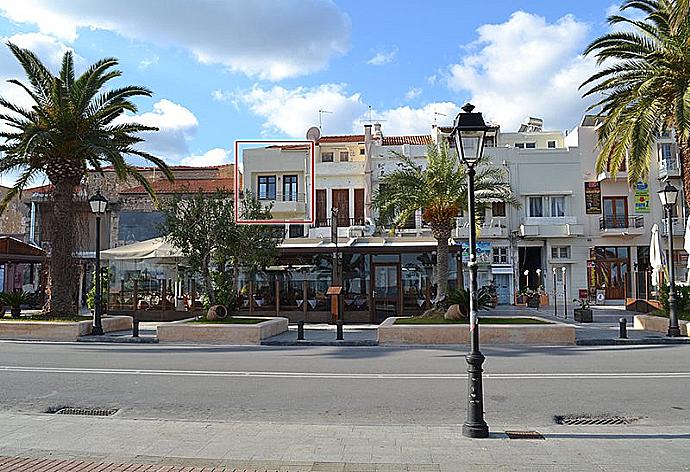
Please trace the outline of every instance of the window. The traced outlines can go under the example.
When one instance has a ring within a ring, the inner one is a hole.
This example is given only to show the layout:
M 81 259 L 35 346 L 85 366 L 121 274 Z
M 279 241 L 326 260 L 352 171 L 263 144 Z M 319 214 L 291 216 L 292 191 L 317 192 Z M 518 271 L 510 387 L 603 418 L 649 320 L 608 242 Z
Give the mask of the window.
M 515 148 L 522 149 L 526 148 L 525 147 L 525 143 L 515 143 Z
M 534 142 L 528 142 L 530 143 L 525 143 L 525 148 L 528 149 L 535 149 L 536 147 L 536 143 Z
M 669 143 L 664 143 L 660 145 L 661 151 L 661 156 L 662 160 L 666 161 L 670 161 L 672 158 L 672 145 Z
M 492 216 L 495 217 L 505 217 L 506 215 L 506 210 L 505 203 L 503 202 L 493 202 L 492 205 Z
M 339 161 L 342 162 L 347 162 L 349 159 L 349 152 L 347 151 L 340 151 L 339 154 Z
M 163 213 L 159 212 L 131 211 L 120 211 L 118 215 L 119 222 L 118 227 L 118 240 L 130 242 L 143 241 L 161 236 L 160 225 L 165 221 L 165 217 Z
M 570 259 L 570 246 L 551 246 L 551 255 L 552 259 Z
M 364 148 L 360 148 L 359 150 L 359 154 L 362 155 L 366 154 L 365 153 L 365 149 Z
M 321 154 L 321 158 L 322 162 L 333 162 L 334 153 L 332 152 L 322 152 Z
M 493 261 L 494 264 L 508 264 L 508 247 L 492 247 Z
M 542 201 L 542 197 L 538 196 L 536 197 L 529 197 L 528 202 L 528 217 L 542 217 L 543 215 Z
M 295 238 L 304 237 L 304 225 L 289 225 L 289 238 Z
M 276 175 L 270 176 L 258 176 L 258 198 L 261 200 L 275 200 L 276 196 Z
M 565 196 L 555 196 L 551 198 L 551 217 L 565 217 Z
M 298 183 L 296 175 L 285 175 L 283 178 L 283 201 L 298 201 Z
M 547 147 L 550 149 L 555 149 L 557 142 L 552 140 L 547 142 Z

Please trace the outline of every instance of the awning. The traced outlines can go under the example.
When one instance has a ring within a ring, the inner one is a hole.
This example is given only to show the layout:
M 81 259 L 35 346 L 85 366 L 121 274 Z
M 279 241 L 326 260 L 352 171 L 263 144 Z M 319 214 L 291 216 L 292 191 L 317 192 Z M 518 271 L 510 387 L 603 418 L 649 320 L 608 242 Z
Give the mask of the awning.
M 19 263 L 22 262 L 28 263 L 35 262 L 42 262 L 45 260 L 46 254 L 44 250 L 36 246 L 25 243 L 18 239 L 10 236 L 0 236 L 0 263 L 11 262 Z
M 157 260 L 162 263 L 174 263 L 184 258 L 180 249 L 165 240 L 164 238 L 160 237 L 102 251 L 101 254 L 104 259 L 113 260 Z

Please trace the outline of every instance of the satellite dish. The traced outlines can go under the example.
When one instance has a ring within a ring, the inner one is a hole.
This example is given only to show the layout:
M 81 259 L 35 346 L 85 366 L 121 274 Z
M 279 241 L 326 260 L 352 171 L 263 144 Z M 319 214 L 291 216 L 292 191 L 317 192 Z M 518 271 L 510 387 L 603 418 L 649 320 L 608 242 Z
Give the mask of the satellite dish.
M 321 133 L 319 128 L 317 127 L 313 127 L 309 128 L 306 134 L 306 139 L 312 141 L 316 142 L 320 139 Z

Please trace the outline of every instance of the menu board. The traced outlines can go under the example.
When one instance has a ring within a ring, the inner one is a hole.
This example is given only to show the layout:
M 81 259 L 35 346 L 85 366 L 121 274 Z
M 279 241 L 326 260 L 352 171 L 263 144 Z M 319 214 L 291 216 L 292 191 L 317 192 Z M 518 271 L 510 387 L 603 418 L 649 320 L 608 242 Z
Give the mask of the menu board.
M 584 193 L 585 197 L 585 204 L 586 214 L 601 214 L 602 210 L 601 197 L 601 191 L 600 182 L 596 181 L 584 181 L 585 191 Z

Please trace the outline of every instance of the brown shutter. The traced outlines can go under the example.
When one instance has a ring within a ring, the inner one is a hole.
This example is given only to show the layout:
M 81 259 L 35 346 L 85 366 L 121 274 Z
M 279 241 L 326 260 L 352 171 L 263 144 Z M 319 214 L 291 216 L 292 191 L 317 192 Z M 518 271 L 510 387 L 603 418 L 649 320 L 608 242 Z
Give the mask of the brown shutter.
M 354 216 L 356 225 L 360 225 L 364 223 L 364 189 L 354 189 Z
M 316 220 L 317 226 L 327 226 L 326 198 L 326 189 L 316 189 Z

